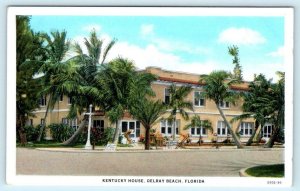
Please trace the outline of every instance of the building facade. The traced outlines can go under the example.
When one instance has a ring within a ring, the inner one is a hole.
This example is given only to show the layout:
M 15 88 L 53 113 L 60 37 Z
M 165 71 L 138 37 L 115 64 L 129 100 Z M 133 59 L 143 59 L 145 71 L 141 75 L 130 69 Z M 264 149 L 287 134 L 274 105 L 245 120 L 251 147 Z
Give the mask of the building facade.
M 201 134 L 203 142 L 209 142 L 216 141 L 221 142 L 227 139 L 231 139 L 231 136 L 220 114 L 219 113 L 215 104 L 212 100 L 206 99 L 200 96 L 203 92 L 203 84 L 199 84 L 199 74 L 195 74 L 180 72 L 169 71 L 154 67 L 149 67 L 144 70 L 159 77 L 157 80 L 151 84 L 152 88 L 156 95 L 154 99 L 158 99 L 167 102 L 171 98 L 168 89 L 172 83 L 178 86 L 183 86 L 188 85 L 192 87 L 192 91 L 185 99 L 193 103 L 193 110 L 187 110 L 190 118 L 195 115 L 199 115 L 202 120 L 210 120 L 212 127 L 212 131 L 202 127 L 191 128 L 186 130 L 185 126 L 190 123 L 190 120 L 185 120 L 178 114 L 176 117 L 176 129 L 173 129 L 172 123 L 166 120 L 161 120 L 152 127 L 156 132 L 161 134 L 162 136 L 171 138 L 175 130 L 176 139 L 178 139 L 181 133 L 188 133 L 193 141 L 197 142 Z M 69 96 L 62 96 L 56 104 L 53 110 L 49 112 L 45 121 L 45 114 L 47 102 L 47 97 L 42 97 L 40 103 L 40 109 L 35 111 L 35 117 L 29 119 L 28 123 L 32 125 L 36 125 L 44 123 L 48 125 L 52 123 L 62 123 L 67 124 L 74 128 L 77 128 L 83 117 L 78 115 L 75 119 L 68 119 L 67 117 L 71 104 Z M 138 141 L 140 137 L 145 136 L 145 130 L 141 123 L 133 118 L 127 113 L 125 113 L 122 119 L 119 120 L 118 127 L 122 133 L 131 130 L 132 132 L 130 136 L 134 141 Z M 232 123 L 233 131 L 238 132 L 239 135 L 242 142 L 247 141 L 254 131 L 254 119 L 246 119 Z M 229 122 L 232 118 L 242 114 L 242 109 L 243 99 L 238 99 L 234 105 L 226 101 L 219 104 L 224 112 Z M 116 125 L 110 123 L 104 112 L 96 112 L 93 113 L 92 120 L 92 126 L 103 129 L 109 127 L 116 127 Z M 263 137 L 267 139 L 272 133 L 272 124 L 266 124 L 261 131 Z M 248 91 L 248 84 L 247 82 L 230 87 L 234 91 Z M 46 138 L 51 139 L 51 134 L 48 129 Z M 162 118 L 166 118 L 171 114 L 167 112 Z

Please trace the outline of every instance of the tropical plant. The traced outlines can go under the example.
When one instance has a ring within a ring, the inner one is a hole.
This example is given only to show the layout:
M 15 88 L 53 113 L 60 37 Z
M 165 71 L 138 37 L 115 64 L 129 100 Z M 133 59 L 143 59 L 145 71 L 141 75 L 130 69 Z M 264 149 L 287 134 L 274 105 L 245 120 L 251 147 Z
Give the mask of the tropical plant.
M 243 111 L 243 114 L 232 119 L 232 121 L 242 120 L 244 119 L 251 118 L 255 119 L 255 124 L 254 131 L 251 136 L 248 140 L 246 144 L 247 146 L 251 145 L 259 127 L 259 126 L 263 127 L 266 122 L 267 122 L 270 115 L 273 111 L 273 105 L 271 104 L 272 94 L 268 93 L 271 87 L 271 80 L 267 80 L 263 74 L 259 74 L 258 76 L 255 76 L 254 81 L 250 82 L 249 86 L 249 90 L 243 94 L 244 102 L 242 107 Z
M 193 106 L 192 102 L 184 100 L 187 96 L 192 90 L 193 89 L 189 86 L 184 86 L 176 87 L 175 83 L 174 85 L 173 83 L 169 88 L 170 97 L 170 101 L 167 105 L 167 108 L 170 109 L 170 114 L 168 118 L 168 120 L 172 121 L 172 126 L 173 136 L 172 134 L 173 140 L 175 140 L 176 132 L 176 118 L 178 112 L 182 117 L 184 120 L 188 120 L 189 118 L 188 112 L 185 109 L 193 110 Z
M 231 78 L 235 79 L 239 81 L 242 81 L 243 77 L 242 79 L 242 69 L 240 64 L 238 63 L 240 62 L 239 55 L 239 50 L 237 46 L 230 46 L 232 47 L 228 47 L 228 52 L 232 57 L 233 55 L 233 59 L 232 62 L 235 66 L 233 71 L 233 75 L 232 73 Z
M 274 111 L 270 116 L 270 118 L 274 125 L 273 133 L 272 134 L 266 145 L 266 147 L 270 148 L 273 147 L 275 141 L 281 133 L 284 133 L 285 115 L 285 73 L 283 72 L 277 72 L 277 74 L 280 78 L 278 82 L 271 87 L 271 92 L 270 92 L 273 99 L 271 101 L 272 104 L 274 109 L 272 110 Z
M 107 115 L 112 124 L 115 123 L 116 125 L 116 129 L 114 135 L 113 142 L 117 142 L 119 135 L 118 121 L 123 116 L 125 112 L 129 112 L 131 105 L 137 100 L 147 95 L 151 95 L 152 91 L 150 85 L 153 80 L 156 79 L 153 75 L 146 73 L 141 73 L 137 72 L 133 62 L 127 59 L 122 58 L 118 58 L 113 60 L 103 67 L 104 68 L 97 77 L 98 82 L 103 89 L 104 95 L 101 103 L 99 103 L 106 112 L 107 110 Z
M 44 131 L 46 124 L 48 113 L 50 111 L 53 109 L 55 104 L 58 100 L 61 94 L 65 92 L 60 92 L 57 87 L 62 84 L 56 84 L 54 80 L 53 81 L 53 76 L 56 75 L 61 74 L 61 69 L 63 69 L 64 59 L 66 58 L 66 54 L 70 46 L 70 42 L 66 38 L 67 34 L 66 31 L 58 32 L 60 31 L 51 32 L 51 37 L 45 33 L 42 37 L 46 40 L 47 46 L 46 44 L 45 51 L 48 59 L 44 62 L 39 70 L 40 73 L 44 75 L 42 76 L 43 84 L 43 89 L 41 92 L 41 96 L 47 96 L 48 100 L 46 104 L 46 109 L 44 117 L 44 122 L 41 127 L 39 135 L 37 141 L 41 141 L 43 131 Z
M 104 67 L 100 67 L 105 64 L 107 56 L 109 52 L 115 43 L 115 40 L 110 41 L 106 47 L 103 47 L 104 41 L 101 39 L 99 39 L 94 29 L 90 34 L 90 37 L 84 39 L 84 44 L 88 51 L 86 54 L 77 42 L 74 47 L 75 48 L 76 56 L 70 59 L 79 65 L 78 72 L 81 80 L 77 81 L 77 87 L 80 91 L 71 92 L 69 93 L 72 98 L 72 103 L 69 115 L 70 118 L 75 117 L 77 113 L 82 114 L 88 110 L 90 104 L 94 105 L 102 105 L 103 95 L 103 90 L 100 85 L 104 82 L 99 83 L 95 78 L 99 75 L 99 71 Z M 70 145 L 75 144 L 88 122 L 88 116 L 84 114 L 83 119 L 75 133 L 67 140 L 62 145 Z
M 57 141 L 58 142 L 62 142 L 66 140 L 68 138 L 74 133 L 74 129 L 68 125 L 66 124 L 51 124 L 47 127 L 50 129 L 53 140 Z
M 213 130 L 211 122 L 208 120 L 201 120 L 199 115 L 194 115 L 192 118 L 190 123 L 186 125 L 184 129 L 186 130 L 192 128 L 201 128 L 199 127 L 207 129 L 211 131 Z M 202 132 L 200 132 L 199 135 L 199 145 L 201 144 L 202 140 Z
M 34 75 L 40 66 L 39 62 L 45 60 L 45 55 L 42 50 L 43 46 L 43 41 L 40 37 L 40 33 L 36 33 L 31 30 L 30 25 L 30 17 L 26 16 L 17 16 L 16 19 L 16 84 L 16 122 L 17 134 L 19 138 L 22 145 L 26 144 L 26 133 L 24 127 L 26 122 L 30 116 L 34 116 L 33 111 L 39 107 L 39 91 L 41 88 L 41 81 L 33 78 Z M 35 61 L 35 64 L 27 65 L 24 63 L 28 61 Z
M 238 148 L 242 148 L 243 147 L 235 131 L 233 131 L 231 126 L 226 117 L 226 116 L 220 106 L 221 102 L 226 101 L 230 102 L 234 104 L 236 99 L 238 99 L 239 94 L 236 92 L 230 89 L 231 85 L 237 82 L 237 80 L 235 79 L 229 79 L 230 75 L 231 74 L 225 71 L 214 71 L 207 75 L 201 75 L 200 78 L 200 83 L 205 83 L 204 87 L 202 88 L 206 91 L 204 91 L 204 95 L 207 99 L 211 99 L 215 104 L 219 112 L 234 140 L 234 141 Z
M 146 131 L 145 134 L 145 150 L 149 150 L 150 148 L 150 130 L 152 127 L 161 117 L 166 111 L 166 107 L 165 106 L 160 100 L 154 101 L 144 98 L 145 99 L 136 100 L 135 104 L 133 104 L 130 108 L 130 112 L 134 117 L 136 119 L 140 121 L 144 127 Z
M 39 134 L 38 128 L 35 127 L 31 125 L 25 125 L 24 128 L 24 130 L 26 134 L 27 141 L 28 141 L 32 142 L 36 140 L 36 139 Z

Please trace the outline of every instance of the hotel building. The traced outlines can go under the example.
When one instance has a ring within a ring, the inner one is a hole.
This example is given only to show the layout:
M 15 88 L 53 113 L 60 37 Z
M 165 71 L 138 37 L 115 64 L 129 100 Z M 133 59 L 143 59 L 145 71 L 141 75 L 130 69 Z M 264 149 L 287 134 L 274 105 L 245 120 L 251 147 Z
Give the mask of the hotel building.
M 144 71 L 158 76 L 158 79 L 151 84 L 152 88 L 156 95 L 154 99 L 159 99 L 165 102 L 169 102 L 170 96 L 168 89 L 171 84 L 175 84 L 177 86 L 183 86 L 188 85 L 192 87 L 192 91 L 185 99 L 193 103 L 193 111 L 186 110 L 191 118 L 194 115 L 199 115 L 202 120 L 209 120 L 212 125 L 212 131 L 201 127 L 191 128 L 187 130 L 184 129 L 186 125 L 190 123 L 190 120 L 185 120 L 178 114 L 176 118 L 176 138 L 177 140 L 182 132 L 189 133 L 193 142 L 197 142 L 199 139 L 200 133 L 204 142 L 210 142 L 216 139 L 219 143 L 227 139 L 232 139 L 223 120 L 216 107 L 215 103 L 211 100 L 199 97 L 203 91 L 204 84 L 199 83 L 200 75 L 182 72 L 169 71 L 154 67 L 148 67 Z M 48 125 L 52 123 L 62 123 L 67 124 L 76 129 L 84 116 L 79 116 L 71 120 L 67 118 L 68 113 L 71 105 L 70 98 L 62 95 L 52 111 L 48 113 L 46 120 L 46 124 Z M 132 130 L 131 138 L 135 141 L 138 141 L 140 136 L 145 136 L 145 130 L 141 123 L 133 118 L 127 113 L 125 113 L 122 119 L 119 120 L 118 127 L 122 133 L 126 132 L 128 130 Z M 254 132 L 254 119 L 246 119 L 232 123 L 232 127 L 234 131 L 238 132 L 241 141 L 245 143 Z M 242 107 L 243 101 L 241 97 L 235 104 L 227 102 L 222 102 L 220 105 L 226 116 L 229 122 L 234 117 L 242 114 Z M 102 129 L 109 127 L 115 127 L 116 125 L 110 123 L 104 112 L 96 109 L 92 116 L 92 126 Z M 28 124 L 35 125 L 45 123 L 44 117 L 47 103 L 47 97 L 42 97 L 40 101 L 40 108 L 34 112 L 36 117 L 29 119 Z M 166 120 L 161 120 L 152 127 L 163 136 L 171 137 L 173 134 L 172 124 Z M 266 124 L 261 131 L 261 136 L 266 139 L 272 135 L 272 124 Z M 236 91 L 248 91 L 248 83 L 244 81 L 244 83 L 232 86 L 231 85 L 231 90 Z M 48 129 L 46 138 L 51 139 L 51 136 Z M 166 113 L 162 118 L 167 118 L 171 113 Z

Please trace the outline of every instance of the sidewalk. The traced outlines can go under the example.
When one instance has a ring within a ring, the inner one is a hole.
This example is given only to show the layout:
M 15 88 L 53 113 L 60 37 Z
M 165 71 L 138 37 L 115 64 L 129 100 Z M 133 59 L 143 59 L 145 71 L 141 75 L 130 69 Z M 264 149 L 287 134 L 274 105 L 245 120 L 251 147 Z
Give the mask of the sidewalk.
M 158 147 L 152 146 L 150 150 L 145 150 L 143 144 L 139 144 L 132 147 L 118 147 L 117 146 L 116 151 L 106 151 L 104 146 L 96 146 L 94 150 L 90 150 L 82 148 L 73 148 L 67 147 L 61 148 L 57 147 L 51 148 L 36 148 L 36 150 L 52 151 L 61 152 L 74 152 L 93 153 L 97 153 L 102 152 L 100 153 L 127 152 L 219 152 L 232 150 L 241 151 L 270 151 L 281 150 L 285 149 L 280 147 L 270 148 L 264 148 L 256 146 L 248 147 L 242 148 L 244 149 L 239 149 L 238 150 L 236 146 L 222 146 L 217 148 L 213 146 L 205 146 L 197 147 L 187 146 L 184 148 L 180 148 L 174 149 L 176 148 Z

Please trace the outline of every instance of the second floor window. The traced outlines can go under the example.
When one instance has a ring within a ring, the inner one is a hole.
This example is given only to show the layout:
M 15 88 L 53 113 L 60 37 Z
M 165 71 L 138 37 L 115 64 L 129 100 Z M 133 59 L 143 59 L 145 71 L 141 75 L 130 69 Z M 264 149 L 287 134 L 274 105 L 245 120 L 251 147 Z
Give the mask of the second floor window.
M 203 94 L 202 95 L 200 91 L 195 91 L 194 94 L 194 105 L 197 106 L 204 106 L 205 104 L 205 100 Z
M 72 97 L 70 96 L 68 96 L 68 104 L 72 104 Z
M 223 101 L 223 100 L 219 102 L 219 106 L 222 108 L 229 108 L 230 107 L 230 103 L 227 101 Z
M 40 101 L 40 106 L 46 106 L 47 102 L 47 100 L 46 96 L 41 96 Z
M 170 93 L 168 88 L 165 88 L 164 93 L 165 97 L 164 95 L 164 100 L 165 104 L 169 104 L 170 102 Z
M 63 94 L 61 94 L 59 100 L 59 101 L 63 101 Z

